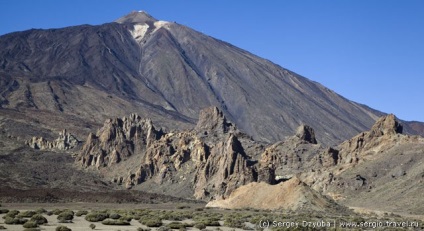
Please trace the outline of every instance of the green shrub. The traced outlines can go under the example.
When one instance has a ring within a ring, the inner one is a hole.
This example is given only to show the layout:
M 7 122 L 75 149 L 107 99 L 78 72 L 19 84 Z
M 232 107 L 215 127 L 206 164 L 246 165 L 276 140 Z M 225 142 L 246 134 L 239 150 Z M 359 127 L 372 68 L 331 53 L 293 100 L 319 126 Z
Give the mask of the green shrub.
M 20 211 L 14 210 L 12 210 L 8 212 L 7 211 L 6 216 L 10 217 L 15 218 L 17 214 L 18 216 L 19 212 Z
M 116 220 L 112 219 L 107 219 L 101 222 L 103 223 L 101 224 L 106 225 L 130 225 L 130 223 L 124 220 L 119 220 L 121 219 Z
M 53 209 L 55 210 L 51 211 L 54 215 L 58 215 L 63 212 L 61 211 L 63 210 L 58 209 Z
M 241 220 L 239 219 L 231 218 L 227 218 L 226 220 L 225 218 L 224 225 L 226 226 L 234 228 L 243 228 L 244 225 L 243 224 Z
M 113 219 L 117 219 L 121 218 L 121 215 L 120 215 L 116 213 L 113 213 L 109 215 L 109 218 Z
M 166 226 L 161 226 L 163 227 L 160 227 L 156 230 L 161 231 L 170 231 L 171 229 L 170 228 Z
M 200 222 L 199 222 L 195 224 L 194 227 L 200 230 L 206 229 L 206 225 L 204 223 Z
M 149 228 L 145 229 L 140 227 L 136 229 L 138 230 L 136 231 L 151 231 L 151 229 Z
M 132 222 L 130 221 L 134 218 L 131 216 L 126 216 L 128 215 L 124 216 L 123 216 L 118 219 L 123 220 L 128 222 Z
M 79 217 L 83 215 L 87 215 L 88 213 L 89 212 L 85 210 L 81 210 L 77 212 L 76 213 L 75 215 Z
M 38 226 L 38 224 L 36 222 L 32 221 L 28 221 L 22 225 L 24 226 L 22 227 L 27 228 L 37 228 Z
M 149 218 L 151 219 L 146 219 L 142 221 L 140 220 L 141 223 L 149 227 L 159 227 L 163 225 L 162 221 L 158 218 Z
M 17 225 L 21 225 L 25 224 L 28 220 L 29 219 L 17 218 L 7 217 L 4 219 L 4 223 L 6 224 Z
M 166 226 L 172 229 L 178 229 L 183 228 L 185 229 L 186 227 L 190 227 L 194 226 L 186 223 L 176 222 L 172 222 L 166 225 Z
M 65 226 L 60 226 L 56 227 L 55 231 L 73 231 L 71 229 Z
M 0 214 L 5 214 L 9 212 L 9 210 L 7 209 L 0 209 Z
M 20 212 L 17 216 L 17 217 L 26 218 L 30 218 L 37 213 L 34 211 L 22 211 L 24 212 Z
M 30 221 L 35 222 L 39 225 L 42 225 L 48 223 L 47 219 L 43 216 L 40 214 L 36 214 L 31 217 Z
M 92 222 L 97 222 L 105 220 L 107 217 L 108 219 L 108 214 L 104 213 L 93 212 L 91 213 L 90 213 L 85 216 L 85 220 Z
M 74 219 L 74 213 L 72 211 L 66 210 L 62 212 L 58 215 L 57 219 L 60 221 L 70 221 Z
M 42 214 L 47 213 L 47 209 L 46 211 L 44 208 L 40 208 L 34 211 L 37 212 L 35 213 Z
M 89 227 L 94 230 L 96 227 L 96 225 L 94 224 L 90 224 Z

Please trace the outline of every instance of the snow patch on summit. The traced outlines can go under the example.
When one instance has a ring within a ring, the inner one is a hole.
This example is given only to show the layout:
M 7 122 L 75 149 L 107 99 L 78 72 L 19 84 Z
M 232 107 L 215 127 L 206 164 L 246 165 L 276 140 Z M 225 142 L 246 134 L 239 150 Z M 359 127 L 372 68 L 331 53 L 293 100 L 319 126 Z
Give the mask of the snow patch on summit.
M 131 35 L 132 35 L 137 42 L 140 42 L 142 40 L 146 33 L 149 27 L 149 25 L 145 24 L 135 24 L 133 30 L 130 30 Z
M 169 27 L 171 23 L 167 21 L 158 21 L 154 22 L 154 24 L 155 28 L 153 32 L 154 32 L 163 27 L 166 27 L 164 28 L 169 29 Z

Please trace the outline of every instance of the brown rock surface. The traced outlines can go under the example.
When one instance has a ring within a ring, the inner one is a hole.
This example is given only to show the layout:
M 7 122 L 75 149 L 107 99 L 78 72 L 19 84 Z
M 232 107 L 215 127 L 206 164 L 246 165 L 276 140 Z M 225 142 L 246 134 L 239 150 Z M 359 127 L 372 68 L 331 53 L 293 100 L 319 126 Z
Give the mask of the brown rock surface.
M 150 119 L 141 119 L 141 117 L 136 114 L 132 114 L 128 117 L 126 117 L 106 120 L 102 128 L 95 134 L 90 133 L 77 159 L 84 166 L 95 166 L 98 168 L 112 165 L 126 159 L 136 151 L 141 150 L 145 150 L 148 145 L 161 137 L 163 131 L 155 129 Z
M 311 189 L 304 183 L 300 181 L 296 176 L 288 181 L 280 183 L 276 185 L 270 185 L 263 182 L 258 183 L 254 182 L 240 187 L 230 194 L 229 198 L 210 201 L 206 206 L 233 209 L 238 209 L 249 208 L 277 210 L 280 209 L 298 211 L 296 210 L 319 211 L 326 211 L 340 209 L 341 207 L 336 205 L 336 203 L 330 199 Z
M 141 188 L 147 187 L 166 190 L 169 194 L 179 192 L 185 197 L 193 197 L 204 200 L 227 195 L 239 186 L 258 180 L 256 170 L 253 166 L 254 160 L 248 155 L 239 139 L 247 143 L 251 142 L 246 136 L 237 131 L 232 123 L 228 122 L 224 115 L 215 106 L 202 111 L 196 129 L 192 131 L 164 133 L 155 129 L 150 120 L 142 120 L 138 115 L 132 115 L 128 118 L 107 120 L 102 128 L 95 135 L 90 133 L 82 150 L 78 155 L 77 160 L 84 167 L 94 166 L 98 168 L 107 167 L 107 171 L 102 171 L 105 176 L 112 178 L 112 181 L 130 188 L 140 185 Z

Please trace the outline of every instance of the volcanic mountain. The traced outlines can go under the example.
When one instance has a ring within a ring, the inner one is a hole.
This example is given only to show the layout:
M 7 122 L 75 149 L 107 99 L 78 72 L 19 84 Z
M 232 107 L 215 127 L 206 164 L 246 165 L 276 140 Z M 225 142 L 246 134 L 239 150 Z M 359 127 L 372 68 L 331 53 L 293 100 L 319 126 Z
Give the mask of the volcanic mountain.
M 35 29 L 7 34 L 0 37 L 0 113 L 6 122 L 3 131 L 13 136 L 23 136 L 16 128 L 17 124 L 25 127 L 27 138 L 42 132 L 48 134 L 67 129 L 83 139 L 86 133 L 94 130 L 94 126 L 108 118 L 120 117 L 133 113 L 152 120 L 167 129 L 184 129 L 193 127 L 201 109 L 215 105 L 242 131 L 261 141 L 274 142 L 294 133 L 299 124 L 313 125 L 320 144 L 335 144 L 369 128 L 382 113 L 360 104 L 350 101 L 321 85 L 228 43 L 216 39 L 174 22 L 160 21 L 144 12 L 133 12 L 113 22 L 100 25 L 83 25 L 57 29 Z M 414 123 L 415 130 L 422 129 L 421 123 Z M 406 124 L 406 132 L 417 133 Z

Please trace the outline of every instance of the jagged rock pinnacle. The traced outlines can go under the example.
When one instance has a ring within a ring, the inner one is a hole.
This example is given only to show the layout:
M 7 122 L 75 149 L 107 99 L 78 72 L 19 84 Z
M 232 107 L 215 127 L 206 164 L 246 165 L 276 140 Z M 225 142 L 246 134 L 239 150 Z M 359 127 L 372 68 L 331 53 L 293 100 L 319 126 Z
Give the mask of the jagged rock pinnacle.
M 228 132 L 232 129 L 234 129 L 234 125 L 232 123 L 228 122 L 224 115 L 222 111 L 221 111 L 216 107 L 210 107 L 200 111 L 199 118 L 198 122 L 195 129 L 198 132 L 205 132 L 208 134 L 223 134 Z
M 370 131 L 371 132 L 373 136 L 379 136 L 391 134 L 396 134 L 400 133 L 400 135 L 403 131 L 403 127 L 396 118 L 394 114 L 389 114 L 389 115 L 382 117 L 378 120 L 376 122 L 373 126 Z
M 296 134 L 296 136 L 302 140 L 306 141 L 310 143 L 317 144 L 317 142 L 313 128 L 307 125 L 302 125 L 298 127 Z

